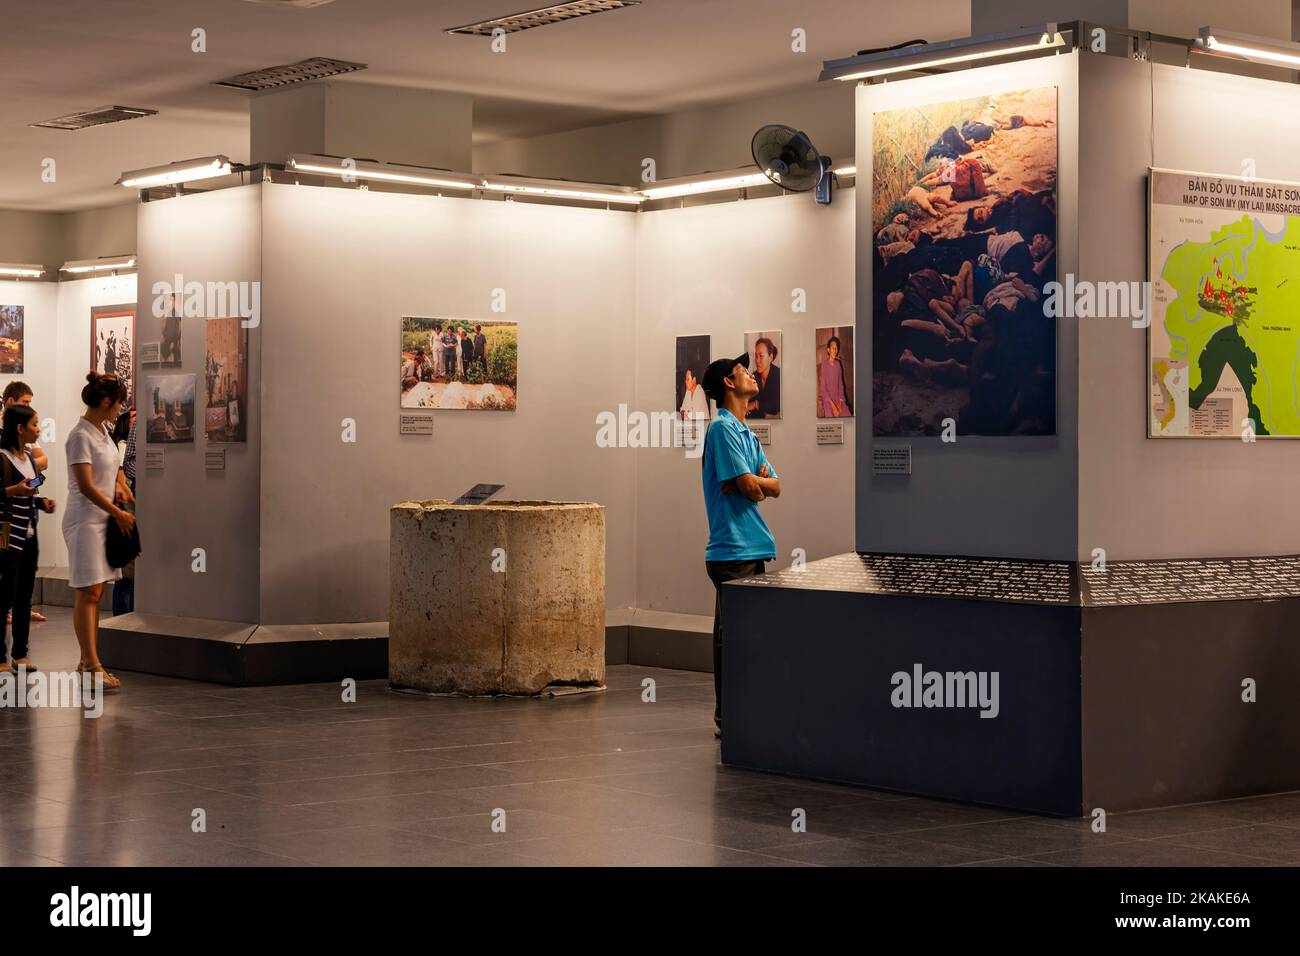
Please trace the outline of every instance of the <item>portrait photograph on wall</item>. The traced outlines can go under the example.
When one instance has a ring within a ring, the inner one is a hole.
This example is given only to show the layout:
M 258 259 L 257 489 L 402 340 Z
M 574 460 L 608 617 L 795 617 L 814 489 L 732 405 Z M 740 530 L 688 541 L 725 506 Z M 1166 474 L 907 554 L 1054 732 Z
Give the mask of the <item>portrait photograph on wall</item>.
M 5 305 L 0 307 L 0 374 L 17 374 L 24 372 L 24 305 Z
M 1046 284 L 1056 280 L 1057 201 L 1057 88 L 1044 87 L 873 113 L 872 154 L 872 397 L 873 435 L 887 437 L 942 435 L 949 420 L 959 435 L 1053 435 L 1056 430 L 1056 321 L 1044 310 Z
M 758 395 L 749 402 L 748 418 L 778 419 L 782 417 L 781 370 L 782 332 L 778 330 L 749 332 L 745 334 L 744 346 L 750 361 L 749 371 L 755 376 L 759 389 Z
M 196 374 L 149 375 L 145 380 L 146 391 L 144 412 L 147 440 L 151 443 L 181 443 L 194 441 Z
M 675 407 L 681 420 L 710 418 L 709 400 L 703 392 L 702 377 L 710 361 L 710 335 L 692 335 L 676 337 L 675 382 Z
M 817 390 L 816 402 L 817 418 L 850 418 L 854 416 L 853 405 L 853 364 L 854 358 L 852 326 L 815 328 L 815 379 Z
M 182 305 L 183 293 L 175 292 L 164 296 L 164 312 L 160 320 L 160 335 L 159 364 L 163 367 L 179 367 L 182 363 L 181 344 L 183 309 Z
M 111 306 L 91 307 L 91 369 L 99 373 L 116 373 L 128 390 L 127 408 L 132 407 L 136 401 L 133 374 L 136 307 L 132 304 Z
M 403 317 L 401 327 L 400 360 L 401 408 L 488 410 L 515 410 L 517 406 L 518 323 L 472 319 Z
M 204 431 L 209 442 L 220 443 L 243 442 L 247 440 L 246 412 L 248 389 L 248 331 L 239 317 L 206 319 L 205 324 L 205 408 Z

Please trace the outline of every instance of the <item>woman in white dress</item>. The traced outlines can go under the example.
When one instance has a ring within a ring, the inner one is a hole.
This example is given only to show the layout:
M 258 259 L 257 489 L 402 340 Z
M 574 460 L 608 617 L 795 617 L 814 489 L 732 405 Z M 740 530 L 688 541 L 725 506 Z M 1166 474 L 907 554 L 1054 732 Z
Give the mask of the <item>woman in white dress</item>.
M 118 470 L 118 450 L 105 426 L 115 423 L 127 398 L 127 390 L 116 374 L 90 372 L 81 394 L 86 410 L 68 436 L 65 446 L 68 468 L 68 500 L 62 527 L 69 556 L 70 585 L 75 591 L 74 626 L 81 654 L 78 672 L 102 674 L 105 689 L 120 688 L 120 681 L 104 669 L 97 655 L 99 608 L 104 582 L 117 581 L 121 572 L 108 564 L 106 552 L 108 521 L 115 521 L 124 534 L 131 534 L 135 517 L 115 504 L 114 496 Z

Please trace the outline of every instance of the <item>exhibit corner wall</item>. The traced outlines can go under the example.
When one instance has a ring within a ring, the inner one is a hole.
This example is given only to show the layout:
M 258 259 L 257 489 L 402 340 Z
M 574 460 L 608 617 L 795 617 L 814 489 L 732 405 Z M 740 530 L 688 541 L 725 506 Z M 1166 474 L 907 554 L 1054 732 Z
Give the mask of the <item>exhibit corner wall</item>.
M 593 500 L 606 506 L 607 606 L 630 606 L 635 598 L 635 469 L 631 451 L 596 447 L 596 414 L 632 401 L 634 392 L 635 214 L 626 211 L 285 185 L 265 185 L 264 220 L 263 428 L 260 619 L 265 624 L 384 621 L 388 614 L 389 508 L 403 499 L 456 498 L 478 482 L 504 483 L 501 499 Z M 519 386 L 517 411 L 434 410 L 433 436 L 400 435 L 400 323 L 403 315 L 518 322 Z M 465 588 L 491 574 L 492 554 L 465 555 Z M 346 418 L 356 421 L 356 442 L 343 441 Z
M 860 411 L 857 420 L 857 471 L 856 550 L 867 551 L 1073 560 L 1078 546 L 1078 328 L 1074 319 L 1061 317 L 1057 327 L 1057 435 L 1048 437 L 960 437 L 953 443 L 934 437 L 873 439 L 871 410 L 872 290 L 872 114 L 880 111 L 1052 85 L 1058 88 L 1058 272 L 1075 272 L 1079 254 L 1079 54 L 1075 52 L 927 77 L 858 87 L 856 156 L 858 165 L 856 241 L 857 323 Z M 872 447 L 911 447 L 912 473 L 907 476 L 872 476 Z
M 781 328 L 784 420 L 773 421 L 770 454 L 789 490 L 764 509 L 779 542 L 778 567 L 798 548 L 810 560 L 852 548 L 853 425 L 846 421 L 845 445 L 816 445 L 814 327 L 852 324 L 853 190 L 826 209 L 802 194 L 636 214 L 615 210 L 272 184 L 258 185 L 142 205 L 139 344 L 160 334 L 151 312 L 153 283 L 179 274 L 199 280 L 261 279 L 261 326 L 250 331 L 251 426 L 248 445 L 228 445 L 225 473 L 203 469 L 204 443 L 164 446 L 165 469 L 142 473 L 141 521 L 148 537 L 136 603 L 140 611 L 267 624 L 360 623 L 387 618 L 389 507 L 405 498 L 455 498 L 478 482 L 503 483 L 502 498 L 592 500 L 607 506 L 607 606 L 708 615 L 714 598 L 702 564 L 707 533 L 697 459 L 667 448 L 599 447 L 597 415 L 628 410 L 670 412 L 674 409 L 675 337 L 709 333 L 714 357 L 742 352 L 746 331 Z M 520 396 L 514 412 L 433 410 L 434 436 L 399 434 L 399 322 L 406 315 L 518 322 Z M 184 320 L 182 372 L 202 374 L 201 320 Z M 491 570 L 491 555 L 466 556 L 466 588 Z M 190 572 L 193 547 L 207 548 L 207 574 Z M 795 290 L 803 290 L 807 311 L 793 310 Z
M 1147 332 L 1123 317 L 1080 320 L 1080 513 L 1079 560 L 1092 560 L 1093 549 L 1102 548 L 1110 560 L 1284 554 L 1300 553 L 1300 507 L 1294 481 L 1300 470 L 1300 439 L 1266 439 L 1251 444 L 1230 439 L 1147 439 Z M 1240 177 L 1251 163 L 1258 178 L 1300 182 L 1300 128 L 1286 119 L 1300 111 L 1300 91 L 1294 84 L 1089 55 L 1081 63 L 1080 138 L 1080 278 L 1100 282 L 1141 282 L 1147 278 L 1147 176 L 1149 166 Z
M 59 282 L 34 282 L 0 281 L 0 304 L 24 306 L 24 371 L 0 375 L 0 389 L 16 379 L 26 382 L 33 390 L 33 405 L 43 422 L 53 422 L 49 438 L 42 441 L 50 461 L 45 492 L 61 507 L 67 500 L 67 467 L 62 444 L 84 410 L 78 397 L 90 364 L 90 310 L 94 306 L 119 304 L 136 301 L 136 275 L 124 275 Z M 60 528 L 61 511 L 45 519 L 40 527 L 40 567 L 67 567 L 67 554 Z
M 853 550 L 854 422 L 844 418 L 844 445 L 818 445 L 816 414 L 815 328 L 853 325 L 853 257 L 854 189 L 838 191 L 830 207 L 818 206 L 807 193 L 644 212 L 637 218 L 636 409 L 647 411 L 675 411 L 675 337 L 709 334 L 711 359 L 737 356 L 745 349 L 745 332 L 776 329 L 783 332 L 777 363 L 781 367 L 783 419 L 770 421 L 771 445 L 764 450 L 783 481 L 783 496 L 764 503 L 761 510 L 777 541 L 777 558 L 768 570 L 789 566 L 796 548 L 809 560 Z M 650 448 L 637 450 L 637 608 L 712 615 L 714 591 L 703 566 L 709 528 L 703 502 L 700 457 L 687 457 L 682 449 Z M 871 394 L 858 377 L 854 409 Z M 860 345 L 854 342 L 855 370 L 862 369 Z
M 205 316 L 187 316 L 182 319 L 181 366 L 164 368 L 136 363 L 140 413 L 138 427 L 137 504 L 143 549 L 136 566 L 135 611 L 166 615 L 253 623 L 258 621 L 262 437 L 257 384 L 261 377 L 261 329 L 249 328 L 249 401 L 245 413 L 248 439 L 245 443 L 212 445 L 199 433 L 191 443 L 148 444 L 144 439 L 148 378 L 163 374 L 196 375 L 195 430 L 201 432 L 205 361 Z M 155 283 L 174 284 L 180 275 L 185 283 L 257 283 L 261 281 L 262 235 L 261 199 L 263 187 L 259 184 L 143 203 L 138 210 L 139 268 L 136 346 L 161 340 L 161 322 L 153 313 Z M 226 449 L 224 471 L 205 468 L 205 450 Z M 163 449 L 163 470 L 147 469 L 145 462 L 148 450 Z M 195 549 L 203 549 L 205 570 L 197 570 Z M 263 300 L 262 322 L 270 321 Z

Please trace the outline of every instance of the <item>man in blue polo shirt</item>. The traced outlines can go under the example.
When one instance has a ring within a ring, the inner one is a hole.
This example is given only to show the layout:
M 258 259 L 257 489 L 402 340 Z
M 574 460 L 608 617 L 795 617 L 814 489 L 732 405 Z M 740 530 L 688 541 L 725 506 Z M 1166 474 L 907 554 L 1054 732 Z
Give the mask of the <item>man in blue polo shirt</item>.
M 764 573 L 764 563 L 775 558 L 775 539 L 759 512 L 759 502 L 780 496 L 780 481 L 752 431 L 744 423 L 748 404 L 759 392 L 758 383 L 748 369 L 748 354 L 712 362 L 706 371 L 702 383 L 705 394 L 715 401 L 718 413 L 708 428 L 702 460 L 703 490 L 709 525 L 709 538 L 705 556 L 707 573 L 715 586 L 714 645 L 715 713 L 716 736 L 721 737 L 723 623 L 721 616 L 721 583 Z

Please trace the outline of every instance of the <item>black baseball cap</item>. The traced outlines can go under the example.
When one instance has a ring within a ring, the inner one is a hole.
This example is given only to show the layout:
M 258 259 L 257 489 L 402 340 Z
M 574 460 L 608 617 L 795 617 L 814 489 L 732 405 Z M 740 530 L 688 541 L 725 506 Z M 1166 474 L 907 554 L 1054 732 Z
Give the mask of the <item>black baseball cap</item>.
M 716 402 L 720 402 L 725 392 L 724 378 L 730 376 L 737 365 L 741 365 L 748 369 L 749 361 L 748 353 L 744 353 L 735 359 L 722 359 L 712 362 L 705 371 L 702 381 L 702 386 L 706 395 Z

